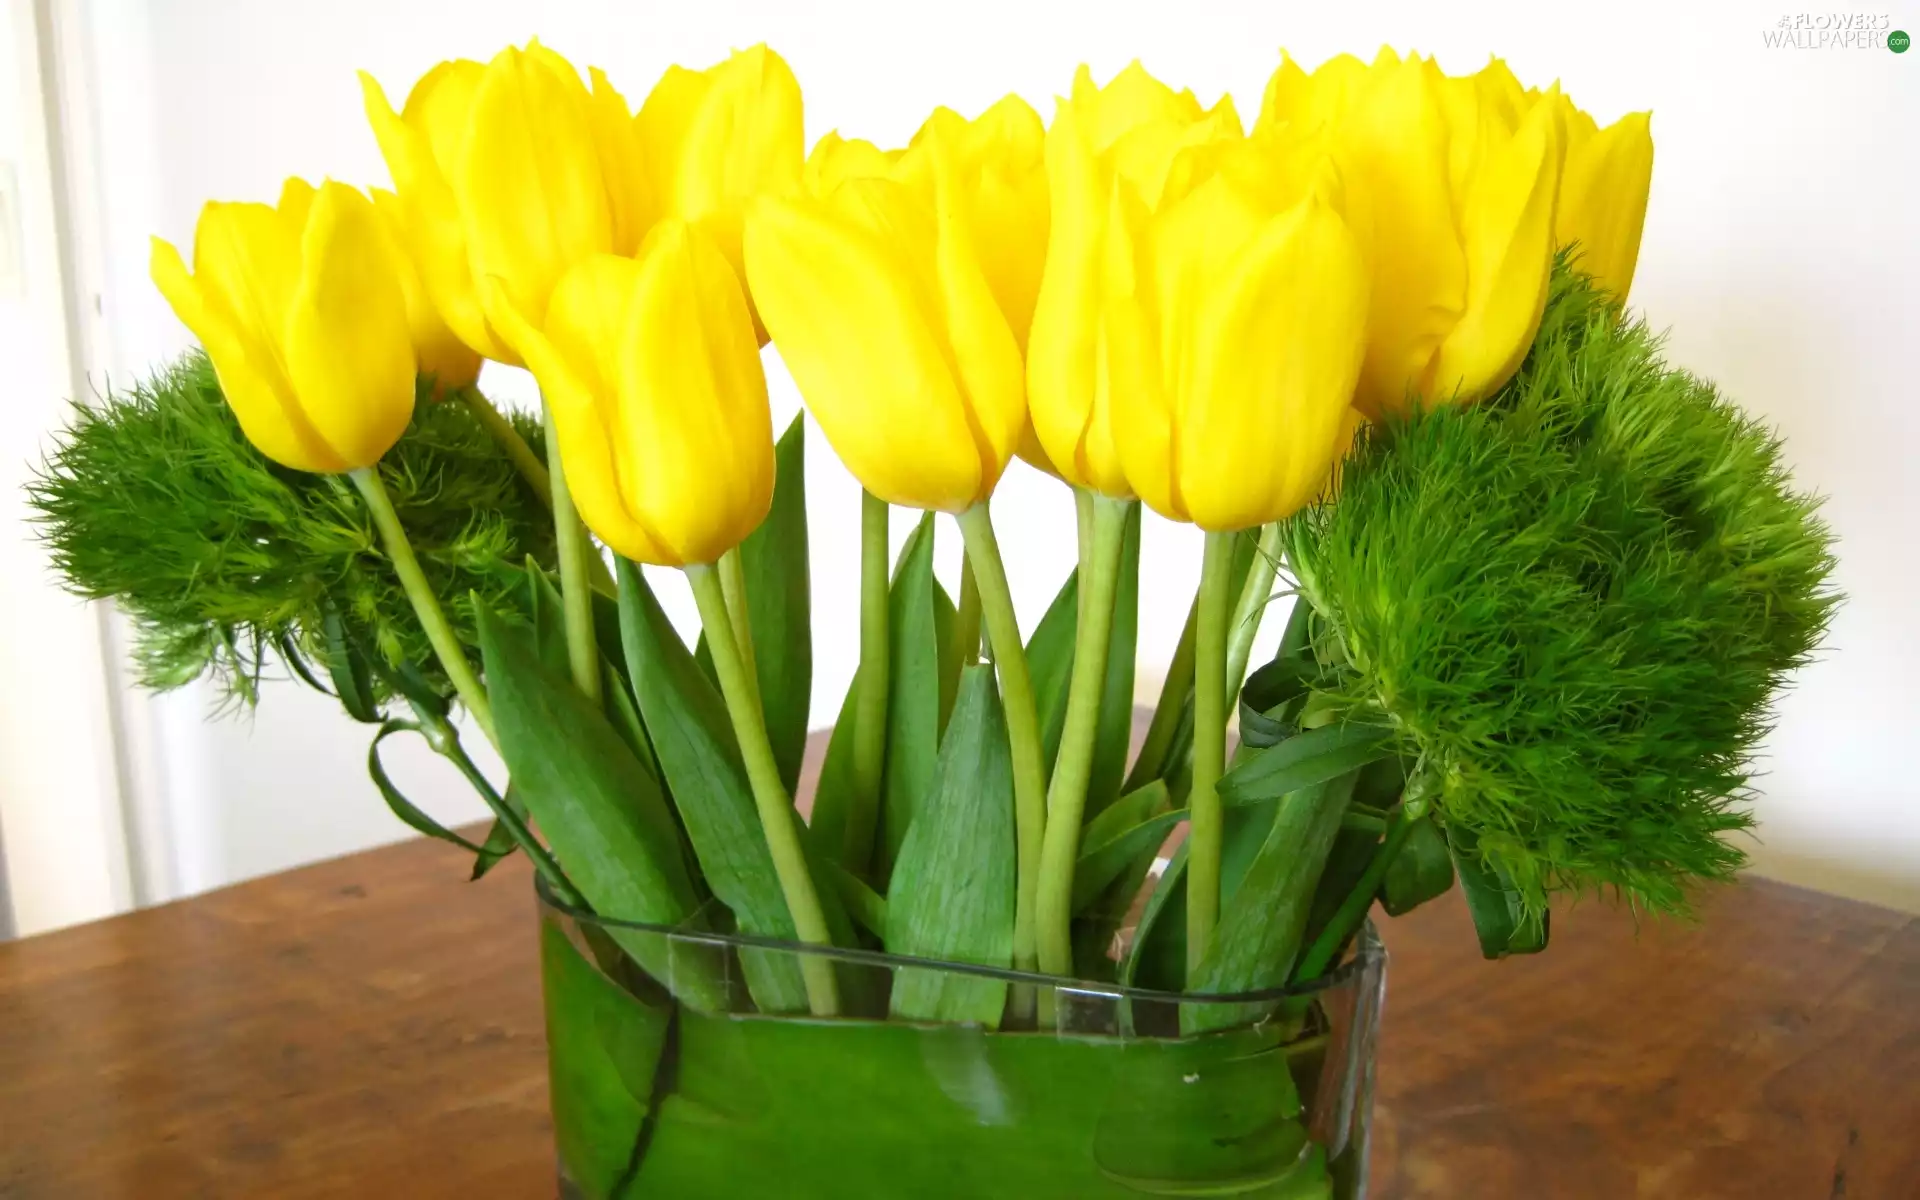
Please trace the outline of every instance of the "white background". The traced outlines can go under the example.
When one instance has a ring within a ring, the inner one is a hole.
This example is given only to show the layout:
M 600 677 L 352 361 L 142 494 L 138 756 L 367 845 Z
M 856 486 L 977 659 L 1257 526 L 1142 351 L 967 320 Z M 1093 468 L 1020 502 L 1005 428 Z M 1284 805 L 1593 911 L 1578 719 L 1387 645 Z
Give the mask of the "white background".
M 414 79 L 440 57 L 480 57 L 536 34 L 581 65 L 603 65 L 635 106 L 668 63 L 702 66 L 761 39 L 788 58 L 805 89 L 809 140 L 831 129 L 898 144 L 937 103 L 972 113 L 1016 90 L 1047 113 L 1082 60 L 1103 80 L 1134 58 L 1207 101 L 1229 90 L 1250 122 L 1282 45 L 1309 65 L 1343 49 L 1368 56 L 1383 42 L 1438 54 L 1449 71 L 1473 70 L 1497 50 L 1528 84 L 1556 79 L 1604 123 L 1631 109 L 1651 108 L 1658 155 L 1633 303 L 1671 335 L 1670 353 L 1781 429 L 1802 485 L 1829 496 L 1826 514 L 1840 534 L 1840 584 L 1850 595 L 1823 655 L 1782 701 L 1759 781 L 1762 872 L 1920 910 L 1920 787 L 1909 764 L 1920 713 L 1914 522 L 1920 517 L 1920 410 L 1910 363 L 1920 339 L 1920 181 L 1911 147 L 1920 109 L 1920 53 L 1767 48 L 1762 34 L 1795 7 L 1618 3 L 1555 10 L 1537 4 L 1017 3 L 542 3 L 333 0 L 322 6 L 227 0 L 36 0 L 56 39 L 80 204 L 70 281 L 85 304 L 91 378 L 129 378 L 185 346 L 186 336 L 146 280 L 148 234 L 186 246 L 205 198 L 272 199 L 286 174 L 385 183 L 385 173 L 362 113 L 355 68 L 372 70 L 397 105 Z M 66 363 L 50 348 L 44 277 L 40 306 L 0 298 L 10 395 L 0 412 L 7 617 L 0 696 L 0 822 L 23 931 L 85 918 L 129 902 L 190 892 L 403 835 L 362 775 L 365 735 L 318 697 L 279 685 L 252 718 L 204 723 L 209 697 L 194 691 L 123 706 L 140 752 L 116 773 L 100 757 L 115 699 L 92 618 L 54 592 L 21 529 L 14 482 L 57 416 Z M 817 438 L 809 446 L 816 626 L 815 723 L 830 722 L 856 660 L 857 491 Z M 1016 466 L 995 504 L 1024 627 L 1031 628 L 1072 559 L 1070 502 L 1058 486 Z M 1149 517 L 1143 578 L 1141 663 L 1148 673 L 1169 656 L 1197 574 L 1197 539 Z M 15 159 L 33 191 L 32 137 L 37 83 L 23 68 L 17 96 L 0 94 L 0 161 Z M 481 815 L 460 784 L 422 753 L 400 771 L 428 808 L 450 819 Z M 0 64 L 31 63 L 30 0 L 7 0 L 17 31 Z M 133 873 L 87 861 L 87 846 L 113 848 L 133 844 Z M 525 377 L 490 367 L 486 386 L 516 400 L 531 396 Z M 796 410 L 792 388 L 770 353 L 777 418 Z M 1907 0 L 1892 26 L 1920 30 L 1920 3 Z M 943 568 L 951 579 L 958 537 L 943 527 Z

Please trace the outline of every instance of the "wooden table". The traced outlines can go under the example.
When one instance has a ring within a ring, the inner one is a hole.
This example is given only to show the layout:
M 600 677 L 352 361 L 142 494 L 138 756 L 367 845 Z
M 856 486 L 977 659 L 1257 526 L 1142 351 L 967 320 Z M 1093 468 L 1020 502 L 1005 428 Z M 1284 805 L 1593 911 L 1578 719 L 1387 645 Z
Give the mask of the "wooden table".
M 0 1196 L 12 1200 L 356 1197 L 371 1200 L 553 1196 L 554 1190 L 531 891 L 519 859 L 477 886 L 463 883 L 466 859 L 442 845 L 419 840 L 310 867 L 179 903 L 0 947 Z M 1483 964 L 1456 894 L 1385 928 L 1392 959 L 1373 1154 L 1377 1197 L 1637 1197 L 1907 1200 L 1920 1196 L 1920 925 L 1913 917 L 1778 885 L 1749 882 L 1714 899 L 1701 929 L 1634 928 L 1627 917 L 1592 904 L 1556 915 L 1552 949 L 1538 958 Z

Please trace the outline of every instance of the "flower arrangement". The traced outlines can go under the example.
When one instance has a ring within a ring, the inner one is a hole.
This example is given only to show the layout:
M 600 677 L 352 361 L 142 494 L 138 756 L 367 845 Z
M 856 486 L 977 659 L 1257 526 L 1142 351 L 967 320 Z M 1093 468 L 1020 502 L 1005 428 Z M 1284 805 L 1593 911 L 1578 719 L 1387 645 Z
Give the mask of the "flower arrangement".
M 403 821 L 473 852 L 476 879 L 509 853 L 530 857 L 550 907 L 544 951 L 561 1157 L 582 1194 L 981 1195 L 1357 1195 L 1364 1187 L 1364 1084 L 1357 1142 L 1335 1134 L 1323 1098 L 1352 1072 L 1327 1047 L 1356 1033 L 1325 992 L 1366 946 L 1370 910 L 1399 915 L 1460 884 L 1487 957 L 1543 950 L 1555 898 L 1599 893 L 1652 913 L 1685 913 L 1693 887 L 1738 869 L 1747 772 L 1774 693 L 1817 646 L 1832 609 L 1830 536 L 1788 478 L 1778 441 L 1704 382 L 1663 363 L 1656 337 L 1626 312 L 1653 163 L 1646 113 L 1601 128 L 1557 89 L 1525 89 L 1499 61 L 1460 77 L 1417 55 L 1279 65 L 1252 126 L 1131 66 L 1102 87 L 1083 66 L 1049 122 L 1015 96 L 970 119 L 943 108 L 900 150 L 829 134 L 805 152 L 798 82 L 764 46 L 702 71 L 672 68 L 639 108 L 538 43 L 432 69 L 396 111 L 370 78 L 365 102 L 394 190 L 289 180 L 277 204 L 209 203 L 187 262 L 156 240 L 152 277 L 204 348 L 75 418 L 33 492 L 61 570 L 81 595 L 115 598 L 137 623 L 142 678 L 161 689 L 210 673 L 246 703 L 271 657 L 373 728 L 369 775 Z M 800 422 L 775 440 L 761 358 L 770 341 L 862 496 L 859 658 L 804 822 L 795 803 L 808 724 L 812 621 Z M 1042 622 L 1019 628 L 989 509 L 1014 457 L 1058 478 L 1078 512 L 1078 555 Z M 1195 601 L 1143 741 L 1132 738 L 1142 507 L 1206 534 Z M 436 826 L 387 779 L 380 745 L 416 732 L 469 779 L 496 819 L 483 840 Z M 970 1164 L 848 1166 L 915 1121 L 968 1148 Z M 530 369 L 544 400 L 540 422 L 500 411 L 476 387 L 484 360 Z M 636 563 L 683 570 L 702 618 L 695 646 L 678 636 Z M 890 1030 L 975 1030 L 967 1085 Z M 1119 1061 L 1215 1082 L 1205 1095 L 1155 1084 L 1115 1109 Z M 932 574 L 935 513 L 952 515 L 966 552 L 956 598 Z M 499 789 L 462 748 L 455 707 L 501 752 L 512 782 Z M 1264 609 L 1294 597 L 1277 656 L 1248 673 Z M 835 1124 L 771 1096 L 776 1077 L 831 1098 Z M 952 1119 L 958 1094 L 1021 1105 L 1019 1120 Z M 893 510 L 924 514 L 890 564 Z

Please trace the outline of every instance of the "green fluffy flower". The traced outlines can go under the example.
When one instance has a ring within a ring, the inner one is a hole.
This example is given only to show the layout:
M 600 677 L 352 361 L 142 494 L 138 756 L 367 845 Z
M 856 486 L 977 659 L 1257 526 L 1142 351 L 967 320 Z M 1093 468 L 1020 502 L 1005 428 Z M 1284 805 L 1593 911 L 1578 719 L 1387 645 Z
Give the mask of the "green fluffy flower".
M 268 461 L 244 439 L 203 352 L 195 351 L 153 377 L 94 406 L 76 405 L 71 426 L 29 492 L 57 570 L 78 595 L 114 599 L 135 621 L 140 682 L 163 690 L 211 673 L 231 698 L 250 703 L 263 662 L 271 653 L 295 670 L 323 676 L 338 655 L 327 634 L 328 615 L 338 613 L 337 627 L 395 667 L 412 663 L 442 695 L 450 691 L 358 495 L 345 479 L 286 470 Z M 381 471 L 424 567 L 463 641 L 475 646 L 470 597 L 476 594 L 497 610 L 517 609 L 525 557 L 553 562 L 552 520 L 483 427 L 458 403 L 432 404 L 423 397 L 405 434 L 383 461 Z M 538 445 L 537 426 L 522 431 Z
M 1819 643 L 1838 598 L 1829 586 L 1832 535 L 1816 517 L 1817 499 L 1792 490 L 1777 437 L 1698 379 L 1661 362 L 1658 340 L 1562 264 L 1536 342 L 1518 376 L 1481 405 L 1441 407 L 1371 428 L 1344 467 L 1339 500 L 1304 513 L 1289 526 L 1290 559 L 1318 616 L 1320 661 L 1338 664 L 1329 688 L 1355 716 L 1389 719 L 1435 784 L 1443 821 L 1476 836 L 1485 863 L 1506 873 L 1536 921 L 1552 892 L 1608 891 L 1649 910 L 1684 911 L 1690 881 L 1728 877 L 1746 857 L 1726 836 L 1752 824 L 1744 803 L 1753 750 L 1768 728 L 1770 698 Z

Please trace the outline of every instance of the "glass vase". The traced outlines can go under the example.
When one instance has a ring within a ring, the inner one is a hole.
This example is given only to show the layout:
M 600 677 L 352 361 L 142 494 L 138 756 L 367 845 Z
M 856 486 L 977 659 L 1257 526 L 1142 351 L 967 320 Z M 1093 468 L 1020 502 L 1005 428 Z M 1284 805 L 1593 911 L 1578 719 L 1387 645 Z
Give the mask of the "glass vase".
M 576 1200 L 642 1197 L 814 1200 L 1228 1196 L 1264 1200 L 1350 1200 L 1365 1196 L 1376 1035 L 1385 988 L 1385 953 L 1369 925 L 1346 963 L 1309 988 L 1203 998 L 887 955 L 605 920 L 565 907 L 541 890 L 540 940 L 561 1197 Z M 840 1015 L 771 1010 L 753 997 L 791 995 L 768 981 L 796 969 L 801 954 L 831 960 L 839 987 Z M 926 1023 L 890 1015 L 910 997 L 932 993 L 989 1016 L 982 1023 Z

